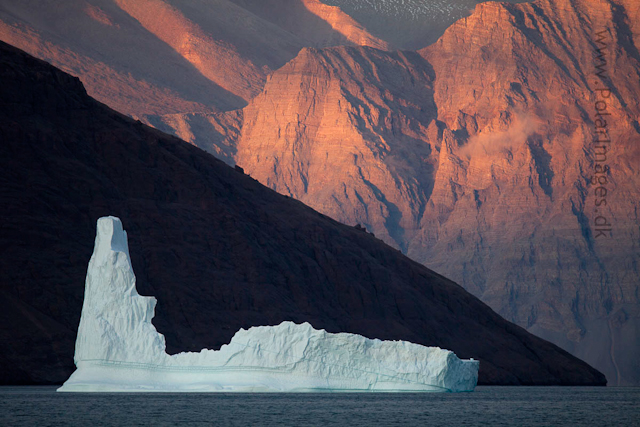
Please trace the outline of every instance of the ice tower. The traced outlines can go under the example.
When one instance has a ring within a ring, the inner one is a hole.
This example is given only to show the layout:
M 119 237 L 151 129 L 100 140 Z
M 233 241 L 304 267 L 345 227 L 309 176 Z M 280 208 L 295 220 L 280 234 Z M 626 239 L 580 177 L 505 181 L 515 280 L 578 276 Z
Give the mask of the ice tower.
M 453 352 L 435 347 L 428 347 L 404 341 L 383 341 L 346 333 L 335 334 L 315 329 L 308 323 L 298 324 L 284 322 L 276 326 L 260 326 L 238 331 L 227 345 L 216 351 L 208 350 L 170 355 L 166 353 L 164 336 L 151 324 L 157 299 L 138 295 L 135 285 L 135 277 L 130 260 L 126 233 L 117 217 L 103 217 L 98 220 L 94 250 L 88 268 L 83 309 L 77 338 L 74 359 L 77 369 L 58 391 L 83 392 L 95 391 L 120 392 L 176 392 L 181 391 L 204 392 L 222 391 L 233 392 L 387 391 L 472 391 L 477 383 L 479 361 L 459 359 Z

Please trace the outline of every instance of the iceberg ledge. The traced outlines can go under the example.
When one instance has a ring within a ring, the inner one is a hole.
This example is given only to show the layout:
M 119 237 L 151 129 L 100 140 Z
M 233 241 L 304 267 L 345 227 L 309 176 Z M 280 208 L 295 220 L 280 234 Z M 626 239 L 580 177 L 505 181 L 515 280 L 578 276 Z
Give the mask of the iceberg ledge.
M 167 355 L 164 336 L 151 324 L 157 299 L 138 295 L 135 285 L 135 277 L 130 261 L 126 233 L 117 217 L 105 217 L 98 220 L 96 239 L 86 278 L 85 296 L 76 344 L 74 359 L 77 369 L 58 391 L 69 392 L 240 392 L 393 391 L 446 391 L 450 392 L 473 391 L 477 383 L 479 362 L 474 360 L 461 360 L 453 352 L 435 347 L 428 347 L 404 341 L 384 341 L 347 333 L 332 333 L 315 329 L 308 323 L 298 324 L 284 322 L 276 326 L 262 326 L 240 329 L 227 344 L 218 349 Z

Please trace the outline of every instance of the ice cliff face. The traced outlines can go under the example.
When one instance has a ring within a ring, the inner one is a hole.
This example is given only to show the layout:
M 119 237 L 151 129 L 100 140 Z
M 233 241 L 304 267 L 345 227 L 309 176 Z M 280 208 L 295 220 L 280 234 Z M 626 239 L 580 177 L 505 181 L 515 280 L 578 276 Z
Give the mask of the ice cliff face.
M 146 297 L 138 295 L 135 285 L 135 276 L 131 265 L 126 234 L 119 219 L 114 217 L 105 217 L 98 220 L 94 251 L 88 267 L 84 302 L 76 343 L 74 360 L 77 366 L 84 361 L 106 360 L 124 362 L 141 362 L 157 364 L 166 363 L 165 343 L 164 336 L 158 333 L 152 323 L 156 301 L 155 297 Z
M 118 217 L 105 217 L 98 220 L 94 251 L 87 273 L 85 297 L 76 345 L 75 358 L 77 369 L 59 391 L 312 391 L 316 390 L 349 391 L 472 391 L 477 383 L 479 361 L 460 360 L 453 352 L 434 347 L 428 347 L 404 341 L 383 341 L 346 333 L 334 334 L 315 329 L 308 323 L 298 325 L 291 322 L 284 322 L 276 326 L 262 326 L 238 331 L 229 343 L 217 351 L 205 349 L 198 353 L 182 353 L 170 356 L 165 352 L 165 339 L 151 323 L 156 302 L 155 298 L 138 295 L 128 249 L 127 236 Z

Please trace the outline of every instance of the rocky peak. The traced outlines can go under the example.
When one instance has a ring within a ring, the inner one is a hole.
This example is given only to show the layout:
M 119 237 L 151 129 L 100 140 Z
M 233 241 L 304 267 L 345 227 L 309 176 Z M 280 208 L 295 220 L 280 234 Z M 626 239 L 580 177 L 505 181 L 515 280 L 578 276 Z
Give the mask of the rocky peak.
M 604 369 L 616 384 L 637 383 L 640 374 L 629 355 L 640 350 L 640 343 L 626 344 L 639 319 L 637 221 L 638 162 L 640 151 L 634 142 L 639 136 L 640 57 L 637 53 L 637 8 L 629 1 L 541 0 L 529 4 L 481 3 L 472 15 L 453 24 L 436 43 L 419 51 L 421 58 L 407 53 L 388 53 L 360 48 L 306 50 L 276 73 L 246 109 L 236 160 L 256 179 L 284 194 L 289 194 L 346 224 L 361 224 L 415 259 L 456 280 L 508 318 L 556 342 Z M 606 126 L 609 138 L 616 143 L 606 147 L 593 145 L 596 126 Z M 606 97 L 606 119 L 596 116 L 596 103 Z M 625 322 L 609 328 L 606 320 L 624 313 Z M 618 231 L 608 230 L 604 240 L 601 224 L 615 222 Z

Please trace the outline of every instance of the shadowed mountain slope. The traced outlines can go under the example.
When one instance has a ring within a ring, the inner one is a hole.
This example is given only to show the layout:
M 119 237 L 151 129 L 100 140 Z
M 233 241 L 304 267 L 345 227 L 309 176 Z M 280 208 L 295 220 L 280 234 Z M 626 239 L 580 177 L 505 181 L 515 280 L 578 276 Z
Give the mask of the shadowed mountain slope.
M 267 188 L 197 148 L 126 117 L 89 98 L 79 80 L 2 42 L 0 46 L 0 180 L 2 189 L 0 247 L 0 356 L 2 383 L 62 382 L 72 371 L 73 346 L 81 309 L 85 274 L 91 252 L 97 217 L 109 214 L 120 216 L 130 234 L 130 250 L 140 293 L 157 296 L 159 310 L 153 322 L 167 338 L 169 352 L 217 347 L 228 341 L 239 327 L 276 324 L 284 320 L 305 321 L 332 332 L 345 331 L 385 339 L 402 339 L 454 350 L 460 357 L 480 359 L 482 384 L 605 384 L 604 376 L 574 356 L 506 321 L 459 286 L 411 260 L 369 234 L 341 224 Z

